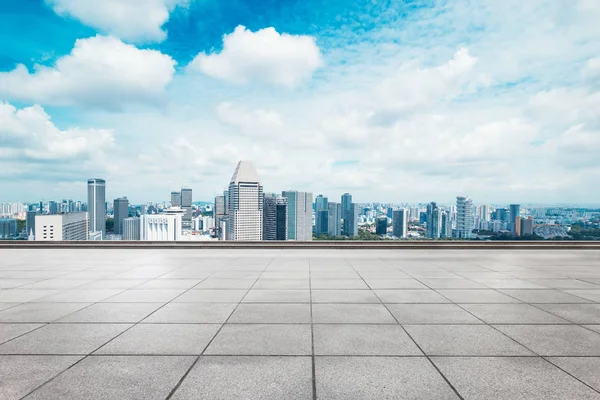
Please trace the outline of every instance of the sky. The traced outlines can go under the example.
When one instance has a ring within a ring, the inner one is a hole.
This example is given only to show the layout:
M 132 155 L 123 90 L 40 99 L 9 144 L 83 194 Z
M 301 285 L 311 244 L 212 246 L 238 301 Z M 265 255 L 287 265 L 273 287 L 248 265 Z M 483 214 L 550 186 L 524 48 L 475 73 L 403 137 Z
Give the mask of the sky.
M 226 188 L 239 159 L 254 161 L 266 193 L 293 189 L 329 195 L 330 201 L 349 191 L 357 202 L 452 202 L 457 195 L 469 195 L 477 203 L 600 203 L 600 0 L 589 0 L 209 0 L 0 0 L 0 201 L 85 200 L 87 178 L 96 177 L 107 180 L 107 200 L 127 195 L 133 203 L 167 200 L 171 191 L 184 186 L 192 188 L 194 200 L 209 200 Z

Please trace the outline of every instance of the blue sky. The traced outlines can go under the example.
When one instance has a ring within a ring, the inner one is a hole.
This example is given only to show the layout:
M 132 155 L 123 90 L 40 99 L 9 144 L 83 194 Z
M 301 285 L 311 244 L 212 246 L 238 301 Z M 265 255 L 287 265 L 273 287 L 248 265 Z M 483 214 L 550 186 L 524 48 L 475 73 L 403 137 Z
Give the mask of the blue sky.
M 0 201 L 34 201 L 38 199 L 84 198 L 87 177 L 102 177 L 108 181 L 108 198 L 127 195 L 135 202 L 165 200 L 172 189 L 186 185 L 194 188 L 194 199 L 208 200 L 226 186 L 238 159 L 252 159 L 267 191 L 310 190 L 333 198 L 349 190 L 358 201 L 450 202 L 457 195 L 470 195 L 477 202 L 559 202 L 598 203 L 600 168 L 596 153 L 600 148 L 600 3 L 594 0 L 515 0 L 331 1 L 97 0 L 24 0 L 0 3 L 0 158 Z

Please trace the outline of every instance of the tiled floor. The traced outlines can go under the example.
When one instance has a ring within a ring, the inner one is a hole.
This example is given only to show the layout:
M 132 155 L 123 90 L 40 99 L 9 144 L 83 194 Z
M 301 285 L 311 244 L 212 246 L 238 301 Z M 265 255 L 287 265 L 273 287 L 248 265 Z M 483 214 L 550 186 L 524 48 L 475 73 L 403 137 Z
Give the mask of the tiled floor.
M 25 399 L 492 399 L 600 399 L 600 251 L 455 250 L 116 250 L 0 250 L 0 400 Z

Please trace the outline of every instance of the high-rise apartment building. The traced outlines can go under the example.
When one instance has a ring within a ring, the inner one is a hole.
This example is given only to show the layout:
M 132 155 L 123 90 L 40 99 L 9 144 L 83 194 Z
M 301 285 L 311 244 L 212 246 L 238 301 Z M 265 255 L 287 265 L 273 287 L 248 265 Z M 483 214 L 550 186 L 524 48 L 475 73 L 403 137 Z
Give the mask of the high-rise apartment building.
M 35 217 L 38 213 L 33 210 L 31 210 L 26 212 L 26 230 L 27 236 L 31 234 L 35 235 Z
M 328 202 L 328 229 L 327 234 L 330 236 L 341 236 L 341 220 L 342 216 L 341 209 L 341 203 Z
M 77 213 L 55 214 L 39 215 L 35 215 L 35 241 L 61 241 L 88 240 L 90 231 L 89 226 L 88 214 L 85 212 Z
M 322 195 L 318 195 L 315 199 L 315 235 L 326 235 L 328 232 L 328 219 L 329 215 L 328 202 L 328 198 Z
M 125 197 L 120 198 L 114 199 L 113 204 L 114 222 L 114 226 L 113 230 L 114 234 L 123 235 L 123 222 L 129 215 L 129 200 Z
M 404 208 L 392 211 L 392 222 L 393 236 L 400 238 L 404 238 L 408 236 L 407 235 L 408 211 Z
M 104 237 L 106 233 L 106 224 L 105 217 L 106 219 L 105 200 L 105 189 L 106 185 L 105 180 L 96 178 L 88 179 L 88 202 L 89 228 L 90 232 L 102 232 L 102 236 Z
M 441 211 L 436 202 L 432 202 L 427 205 L 426 237 L 435 239 L 440 238 L 441 234 Z
M 474 226 L 473 203 L 471 198 L 462 196 L 457 196 L 457 213 L 456 226 L 455 237 L 463 239 L 469 239 L 472 237 L 472 233 Z
M 182 225 L 184 229 L 191 229 L 192 211 L 192 188 L 181 188 L 181 207 L 185 212 L 182 218 Z
M 17 236 L 17 220 L 12 218 L 0 218 L 0 239 L 11 238 Z
M 271 195 L 265 195 L 263 207 L 263 240 L 287 240 L 287 235 L 288 225 L 287 227 L 288 212 L 287 199 L 273 194 Z
M 441 225 L 440 238 L 448 238 L 452 237 L 452 222 L 450 214 L 446 211 L 441 212 Z
M 358 236 L 358 223 L 359 205 L 355 203 L 350 203 L 350 210 L 345 213 L 344 220 L 344 235 L 351 237 Z
M 343 223 L 342 230 L 344 235 L 349 236 L 348 232 L 350 232 L 350 225 L 347 226 L 346 219 L 346 214 L 350 212 L 351 210 L 352 199 L 352 195 L 348 193 L 346 193 L 341 196 L 341 208 Z M 348 223 L 349 225 L 350 223 L 350 219 Z
M 288 191 L 283 191 L 282 196 L 288 199 L 288 240 L 301 241 L 308 241 L 312 240 L 312 208 L 313 198 L 312 193 L 308 192 Z
M 171 194 L 171 207 L 181 207 L 181 192 L 177 191 L 172 191 Z
M 221 237 L 221 232 L 219 232 L 221 224 L 221 220 L 222 222 L 226 216 L 226 199 L 224 195 L 220 195 L 215 197 L 213 212 L 215 231 L 216 236 L 220 239 L 224 240 L 224 237 Z
M 226 231 L 227 235 L 227 240 L 246 241 L 262 241 L 263 186 L 260 183 L 258 175 L 254 167 L 250 161 L 240 161 L 237 166 L 231 179 L 228 192 L 229 202 Z
M 513 234 L 513 235 L 517 235 L 517 231 L 520 229 L 520 225 L 517 224 L 517 218 L 520 217 L 520 205 L 518 204 L 511 204 L 509 207 L 509 228 Z
M 123 221 L 122 239 L 125 240 L 132 240 L 130 241 L 140 240 L 140 217 L 131 217 L 129 218 L 125 218 Z
M 48 204 L 48 213 L 51 214 L 57 214 L 58 212 L 58 206 L 56 202 L 54 201 L 49 201 Z M 89 185 L 88 187 L 88 194 L 89 192 Z
M 533 217 L 529 216 L 528 218 L 521 218 L 520 221 L 520 236 L 529 236 L 533 235 L 534 231 Z
M 376 221 L 376 234 L 379 235 L 386 235 L 387 231 L 387 216 L 383 215 L 385 216 L 379 216 Z
M 140 223 L 140 240 L 147 241 L 177 241 L 181 239 L 182 229 L 182 218 L 185 211 L 178 207 L 172 208 L 166 210 L 161 214 L 146 214 L 141 216 Z

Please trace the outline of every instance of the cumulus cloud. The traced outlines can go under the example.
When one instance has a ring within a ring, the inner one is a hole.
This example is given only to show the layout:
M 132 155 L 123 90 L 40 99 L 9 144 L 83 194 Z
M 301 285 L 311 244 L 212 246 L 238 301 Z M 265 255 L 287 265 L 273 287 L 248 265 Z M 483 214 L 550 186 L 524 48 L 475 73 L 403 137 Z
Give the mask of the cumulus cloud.
M 259 109 L 251 110 L 245 107 L 229 102 L 224 102 L 217 105 L 215 109 L 217 118 L 222 122 L 237 128 L 243 133 L 249 134 L 257 136 L 273 134 L 278 132 L 284 125 L 281 116 L 276 111 L 264 109 Z
M 0 172 L 0 176 L 13 179 L 27 172 L 36 174 L 40 177 L 55 170 L 68 170 L 68 174 L 77 173 L 88 168 L 102 168 L 106 154 L 116 148 L 113 130 L 71 128 L 62 130 L 55 126 L 48 115 L 41 106 L 37 105 L 19 109 L 8 103 L 4 102 L 0 104 L 0 151 L 3 161 L 3 167 Z
M 221 52 L 212 54 L 199 53 L 188 66 L 188 70 L 196 70 L 215 78 L 236 83 L 249 83 L 260 82 L 291 87 L 297 86 L 301 82 L 310 78 L 315 70 L 324 64 L 314 37 L 301 35 L 280 34 L 272 27 L 253 32 L 239 25 L 233 32 L 223 37 L 223 48 Z
M 126 44 L 115 38 L 98 35 L 90 38 L 77 40 L 71 53 L 58 59 L 55 66 L 49 67 L 37 65 L 32 73 L 23 65 L 18 65 L 14 70 L 7 72 L 0 72 L 0 95 L 13 99 L 37 102 L 44 104 L 61 105 L 91 106 L 112 109 L 118 108 L 127 103 L 146 103 L 159 101 L 165 87 L 173 78 L 175 61 L 170 57 L 155 50 L 141 50 L 132 45 Z
M 103 32 L 129 41 L 140 42 L 155 42 L 164 40 L 167 34 L 162 28 L 163 24 L 169 19 L 169 14 L 177 5 L 187 5 L 190 0 L 55 0 L 46 0 L 47 4 L 51 6 L 56 13 L 62 16 L 69 16 L 79 20 L 84 24 L 96 28 Z

